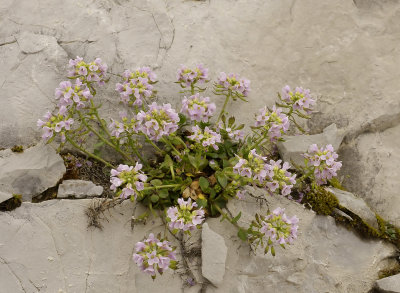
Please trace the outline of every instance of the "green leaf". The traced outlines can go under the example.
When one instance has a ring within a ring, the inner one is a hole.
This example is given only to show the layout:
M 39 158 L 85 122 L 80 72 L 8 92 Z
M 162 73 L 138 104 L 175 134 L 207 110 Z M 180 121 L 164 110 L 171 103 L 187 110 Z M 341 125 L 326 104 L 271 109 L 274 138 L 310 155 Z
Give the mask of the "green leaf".
M 163 199 L 167 198 L 169 194 L 168 190 L 166 189 L 160 189 L 158 192 L 159 197 Z
M 269 252 L 269 248 L 271 247 L 267 246 L 266 245 L 264 252 L 264 254 L 267 254 Z
M 156 194 L 153 194 L 150 199 L 152 199 L 150 200 L 154 203 L 158 202 L 159 198 L 160 197 Z
M 271 253 L 274 257 L 275 255 L 275 250 L 273 246 L 271 248 Z
M 187 119 L 187 117 L 181 113 L 178 114 L 180 119 L 178 123 L 180 125 L 186 124 L 185 123 Z
M 227 176 L 223 173 L 219 173 L 217 176 L 217 179 L 220 185 L 224 188 L 227 186 L 228 180 Z
M 233 116 L 229 118 L 228 122 L 228 126 L 230 127 L 235 123 L 235 119 Z
M 234 224 L 237 223 L 241 216 L 241 212 L 239 212 L 239 214 L 230 221 Z
M 199 169 L 199 164 L 195 157 L 191 155 L 188 155 L 188 158 L 191 165 L 197 170 Z
M 247 241 L 248 233 L 247 231 L 241 228 L 240 228 L 237 235 L 238 235 L 239 238 L 244 241 Z
M 199 208 L 201 207 L 206 208 L 208 204 L 208 203 L 207 199 L 203 198 L 205 199 L 197 199 L 196 202 Z
M 205 177 L 201 177 L 199 178 L 199 182 L 200 188 L 201 188 L 204 193 L 205 191 L 209 186 L 209 182 Z
M 236 129 L 236 130 L 240 130 L 244 128 L 245 125 L 244 124 L 240 124 Z
M 161 186 L 162 185 L 162 181 L 158 179 L 154 179 L 150 181 L 150 184 L 154 186 Z

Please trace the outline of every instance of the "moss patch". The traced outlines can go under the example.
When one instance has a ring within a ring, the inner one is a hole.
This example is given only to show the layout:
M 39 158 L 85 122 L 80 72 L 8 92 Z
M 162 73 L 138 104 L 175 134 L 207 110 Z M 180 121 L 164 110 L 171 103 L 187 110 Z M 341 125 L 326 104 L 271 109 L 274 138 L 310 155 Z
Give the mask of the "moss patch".
M 0 204 L 0 211 L 10 211 L 15 209 L 20 206 L 21 206 L 22 200 L 22 195 L 20 194 L 13 194 L 13 197 L 1 203 Z
M 307 205 L 319 215 L 334 215 L 334 209 L 339 207 L 339 202 L 335 195 L 328 191 L 324 188 L 320 186 L 317 186 L 309 192 L 307 192 L 303 199 L 302 203 L 305 203 L 307 207 Z

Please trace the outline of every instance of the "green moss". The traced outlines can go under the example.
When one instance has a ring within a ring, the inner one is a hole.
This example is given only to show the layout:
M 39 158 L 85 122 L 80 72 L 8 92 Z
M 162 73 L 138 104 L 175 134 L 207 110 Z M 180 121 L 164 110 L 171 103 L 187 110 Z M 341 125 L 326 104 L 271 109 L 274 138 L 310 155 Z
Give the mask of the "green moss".
M 397 263 L 392 266 L 388 268 L 382 269 L 378 274 L 378 278 L 380 279 L 392 276 L 400 273 L 400 264 L 398 263 Z
M 13 152 L 15 152 L 20 153 L 24 151 L 24 150 L 23 146 L 19 145 L 16 145 L 12 147 L 11 150 Z
M 303 200 L 303 203 L 308 204 L 311 208 L 313 210 L 318 214 L 323 215 L 334 215 L 334 209 L 339 206 L 339 202 L 335 195 L 320 186 L 316 186 L 316 187 L 306 194 Z

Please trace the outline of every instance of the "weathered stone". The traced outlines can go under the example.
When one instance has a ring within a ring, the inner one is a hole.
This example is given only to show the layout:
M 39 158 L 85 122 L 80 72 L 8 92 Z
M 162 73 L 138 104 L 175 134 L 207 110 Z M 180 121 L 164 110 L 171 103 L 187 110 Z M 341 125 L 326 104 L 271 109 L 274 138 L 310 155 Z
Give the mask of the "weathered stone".
M 287 245 L 285 250 L 277 247 L 275 258 L 270 254 L 264 255 L 262 249 L 258 249 L 253 253 L 249 253 L 248 245 L 237 237 L 237 229 L 227 221 L 220 222 L 220 219 L 208 219 L 207 222 L 210 228 L 224 237 L 228 250 L 228 257 L 226 263 L 226 270 L 223 284 L 216 288 L 207 288 L 206 292 L 238 292 L 242 293 L 251 292 L 367 292 L 372 288 L 377 277 L 377 272 L 384 267 L 386 258 L 394 253 L 394 247 L 381 241 L 363 240 L 347 228 L 336 224 L 333 218 L 324 216 L 319 216 L 295 202 L 282 197 L 271 197 L 261 190 L 248 187 L 246 191 L 256 196 L 265 196 L 267 202 L 262 204 L 248 194 L 243 201 L 233 200 L 228 203 L 228 209 L 233 215 L 237 215 L 241 210 L 242 214 L 238 224 L 243 227 L 247 227 L 254 218 L 255 213 L 266 215 L 268 209 L 272 210 L 278 207 L 284 208 L 288 216 L 296 215 L 299 219 L 299 231 L 298 236 L 293 245 Z
M 0 203 L 1 203 L 13 197 L 13 195 L 11 193 L 7 192 L 5 192 L 0 189 Z M 1 185 L 0 187 L 1 189 Z
M 0 158 L 0 184 L 6 184 L 10 186 L 12 193 L 18 194 L 22 194 L 23 201 L 30 201 L 32 197 L 39 194 L 49 188 L 55 186 L 62 177 L 66 171 L 63 159 L 48 145 L 38 145 L 28 149 L 21 153 L 16 153 L 4 158 Z
M 368 205 L 384 219 L 389 221 L 393 224 L 400 226 L 400 197 L 397 195 L 400 188 L 400 182 L 398 179 L 400 175 L 400 170 L 398 167 L 400 164 L 400 154 L 398 150 L 400 143 L 400 125 L 388 128 L 378 132 L 374 133 L 367 132 L 362 134 L 346 144 L 339 154 L 343 164 L 341 172 L 343 176 L 343 185 L 350 191 L 355 193 L 364 199 Z
M 396 275 L 384 278 L 376 281 L 376 287 L 379 293 L 400 293 L 400 274 Z
M 140 241 L 151 232 L 155 233 L 163 232 L 164 228 L 159 218 L 150 217 L 147 225 L 137 224 L 132 229 L 130 223 L 134 206 L 129 200 L 107 212 L 107 221 L 103 220 L 103 230 L 87 228 L 87 217 L 84 210 L 91 205 L 91 200 L 83 200 L 52 200 L 36 204 L 24 203 L 17 209 L 11 212 L 0 213 L 0 274 L 1 292 L 85 292 L 90 293 L 107 292 L 136 293 L 165 292 L 172 293 L 181 292 L 182 282 L 178 274 L 167 271 L 154 282 L 149 275 L 143 274 L 132 260 L 132 256 L 136 242 Z
M 59 186 L 57 196 L 57 198 L 69 198 L 67 197 L 82 198 L 100 196 L 103 192 L 103 187 L 95 185 L 92 181 L 78 180 L 64 180 Z
M 360 217 L 368 224 L 379 231 L 379 226 L 375 214 L 362 198 L 358 198 L 353 194 L 349 192 L 341 190 L 336 188 L 328 187 L 327 190 L 335 195 L 339 201 L 340 205 L 344 207 Z
M 332 124 L 324 129 L 323 132 L 324 133 L 313 135 L 284 136 L 285 141 L 281 142 L 277 144 L 280 154 L 285 162 L 293 162 L 297 165 L 304 166 L 304 158 L 302 155 L 307 152 L 308 149 L 311 144 L 316 144 L 320 147 L 324 147 L 329 144 L 333 146 L 335 150 L 338 150 L 344 136 L 343 131 L 337 130 L 336 124 Z
M 223 237 L 209 228 L 207 222 L 202 225 L 202 275 L 212 283 L 213 285 L 218 286 L 222 284 L 224 278 L 225 270 L 225 264 L 227 256 L 227 247 Z

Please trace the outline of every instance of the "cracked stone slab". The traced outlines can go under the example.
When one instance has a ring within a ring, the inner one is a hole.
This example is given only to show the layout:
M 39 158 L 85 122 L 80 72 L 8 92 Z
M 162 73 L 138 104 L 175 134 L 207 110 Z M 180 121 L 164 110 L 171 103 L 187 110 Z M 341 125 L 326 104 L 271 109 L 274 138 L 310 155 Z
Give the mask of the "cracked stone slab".
M 92 204 L 90 199 L 62 200 L 55 199 L 36 204 L 24 202 L 20 207 L 13 211 L 0 213 L 0 292 L 14 293 L 25 292 L 54 292 L 119 293 L 144 293 L 161 292 L 172 293 L 181 292 L 182 281 L 178 274 L 167 271 L 154 282 L 150 276 L 143 274 L 132 260 L 132 256 L 136 242 L 140 241 L 151 232 L 156 233 L 164 231 L 160 218 L 149 218 L 148 225 L 136 224 L 132 230 L 130 221 L 133 213 L 134 205 L 130 201 L 126 201 L 107 212 L 107 220 L 103 220 L 103 230 L 96 229 L 87 227 L 87 217 L 84 210 Z
M 55 151 L 51 146 L 41 144 L 27 149 L 21 153 L 14 153 L 11 155 L 4 158 L 0 158 L 0 184 L 8 185 L 13 193 L 18 194 L 22 194 L 23 201 L 30 201 L 35 196 L 49 188 L 55 186 L 62 177 L 66 171 L 63 159 Z
M 332 124 L 325 128 L 321 134 L 311 135 L 284 136 L 285 141 L 281 142 L 277 144 L 279 152 L 285 162 L 293 162 L 297 165 L 304 166 L 304 158 L 302 154 L 306 153 L 308 149 L 311 144 L 317 144 L 318 147 L 324 147 L 330 143 L 337 152 L 341 143 L 343 139 L 344 135 L 343 131 L 337 129 L 336 124 Z
M 81 199 L 81 198 L 101 196 L 103 192 L 103 187 L 95 185 L 92 181 L 78 180 L 64 180 L 59 186 L 57 196 L 57 198 L 65 198 L 72 197 Z
M 202 275 L 212 283 L 213 285 L 218 286 L 222 284 L 224 278 L 225 272 L 225 264 L 227 256 L 227 247 L 224 238 L 220 235 L 212 230 L 207 223 L 204 223 L 202 227 Z

